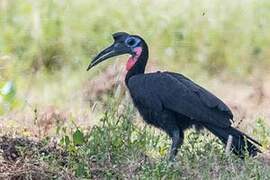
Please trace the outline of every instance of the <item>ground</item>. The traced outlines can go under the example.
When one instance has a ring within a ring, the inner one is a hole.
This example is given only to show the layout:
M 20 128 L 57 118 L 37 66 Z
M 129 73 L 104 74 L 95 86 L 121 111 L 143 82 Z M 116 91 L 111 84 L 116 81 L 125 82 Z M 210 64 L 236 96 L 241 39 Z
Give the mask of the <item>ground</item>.
M 265 76 L 263 80 L 249 79 L 245 82 L 241 81 L 224 79 L 211 79 L 207 81 L 203 78 L 198 78 L 198 82 L 209 89 L 229 105 L 235 116 L 235 126 L 263 143 L 263 153 L 254 158 L 247 158 L 244 162 L 233 155 L 227 156 L 224 152 L 224 146 L 206 131 L 199 133 L 193 130 L 189 131 L 183 147 L 177 158 L 177 162 L 173 163 L 168 162 L 166 156 L 170 143 L 168 137 L 158 130 L 146 126 L 130 102 L 129 96 L 125 94 L 125 87 L 115 79 L 122 79 L 122 74 L 115 73 L 110 65 L 97 81 L 90 80 L 83 84 L 81 89 L 73 96 L 74 102 L 81 102 L 79 113 L 73 114 L 78 109 L 62 108 L 51 105 L 33 108 L 25 107 L 20 111 L 13 112 L 1 118 L 1 127 L 2 136 L 0 141 L 1 157 L 0 177 L 7 178 L 38 179 L 42 178 L 47 179 L 55 178 L 74 179 L 81 177 L 86 177 L 94 179 L 109 177 L 128 178 L 132 177 L 143 178 L 153 177 L 174 179 L 178 177 L 187 178 L 193 177 L 200 179 L 210 178 L 225 179 L 235 177 L 236 179 L 255 178 L 268 179 L 270 172 L 269 139 L 268 120 L 270 116 L 268 108 L 270 103 L 268 90 L 270 83 L 269 78 Z M 109 81 L 113 83 L 100 86 L 94 83 L 102 81 Z M 35 99 L 37 104 L 40 99 L 32 98 L 32 93 L 27 97 L 33 101 Z M 82 102 L 79 96 L 85 100 Z M 99 112 L 105 108 L 105 112 Z M 53 85 L 48 86 L 53 89 Z M 100 104 L 100 100 L 105 102 Z M 102 98 L 99 100 L 94 97 Z M 108 96 L 103 94 L 112 94 Z

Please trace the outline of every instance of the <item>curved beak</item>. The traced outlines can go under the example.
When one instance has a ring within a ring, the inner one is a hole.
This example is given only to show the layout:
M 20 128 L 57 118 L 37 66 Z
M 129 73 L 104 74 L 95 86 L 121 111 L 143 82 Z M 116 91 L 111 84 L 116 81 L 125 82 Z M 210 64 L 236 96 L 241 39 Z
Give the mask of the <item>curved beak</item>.
M 87 69 L 87 71 L 89 70 L 96 65 L 105 60 L 112 57 L 128 53 L 132 53 L 131 52 L 130 48 L 126 47 L 127 46 L 122 45 L 119 43 L 115 43 L 113 44 L 107 48 L 103 50 L 95 57 L 93 59 L 89 65 Z

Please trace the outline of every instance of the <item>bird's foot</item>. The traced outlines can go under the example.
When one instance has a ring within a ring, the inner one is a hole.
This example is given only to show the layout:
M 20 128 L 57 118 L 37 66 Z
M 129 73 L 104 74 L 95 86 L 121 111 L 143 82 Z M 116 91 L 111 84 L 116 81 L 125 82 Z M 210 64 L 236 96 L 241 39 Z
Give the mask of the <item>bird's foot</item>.
M 169 159 L 167 159 L 171 162 L 176 162 L 176 158 L 177 150 L 176 149 L 172 149 L 169 155 Z
M 176 162 L 176 158 L 174 157 L 169 157 L 168 161 L 169 159 L 169 162 Z

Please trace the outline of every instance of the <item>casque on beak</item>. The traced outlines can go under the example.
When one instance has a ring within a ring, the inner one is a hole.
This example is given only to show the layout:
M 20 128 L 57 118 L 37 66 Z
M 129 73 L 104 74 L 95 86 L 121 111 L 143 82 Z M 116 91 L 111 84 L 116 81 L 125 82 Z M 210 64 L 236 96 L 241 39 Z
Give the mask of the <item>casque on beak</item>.
M 132 50 L 124 44 L 120 42 L 117 42 L 115 38 L 115 42 L 112 45 L 107 48 L 103 50 L 95 57 L 93 59 L 89 65 L 87 69 L 87 71 L 89 70 L 96 65 L 105 60 L 112 57 L 124 54 L 133 54 Z

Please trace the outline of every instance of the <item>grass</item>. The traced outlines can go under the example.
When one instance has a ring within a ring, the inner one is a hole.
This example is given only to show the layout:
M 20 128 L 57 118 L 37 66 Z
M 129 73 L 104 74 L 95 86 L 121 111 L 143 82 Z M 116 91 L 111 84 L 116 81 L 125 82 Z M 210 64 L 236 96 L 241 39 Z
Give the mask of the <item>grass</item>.
M 2 178 L 15 177 L 28 179 L 40 177 L 45 177 L 49 179 L 65 178 L 70 179 L 82 178 L 101 179 L 163 179 L 195 179 L 270 179 L 270 164 L 266 164 L 259 158 L 251 158 L 247 157 L 244 161 L 240 159 L 232 154 L 226 156 L 223 146 L 221 142 L 205 131 L 200 134 L 194 130 L 187 131 L 186 140 L 177 157 L 177 161 L 173 163 L 168 161 L 167 155 L 170 144 L 169 138 L 164 134 L 148 126 L 140 126 L 134 122 L 134 111 L 132 107 L 126 106 L 123 112 L 119 113 L 116 105 L 112 108 L 107 110 L 102 116 L 99 124 L 86 131 L 75 125 L 70 130 L 63 126 L 58 127 L 58 137 L 63 137 L 55 141 L 49 138 L 45 138 L 38 142 L 18 138 L 11 141 L 6 140 L 2 137 L 1 147 L 4 153 L 4 159 L 0 168 L 0 174 Z M 17 150 L 15 159 L 9 160 L 11 148 L 5 149 L 4 142 L 10 146 L 14 145 Z M 5 165 L 9 163 L 16 162 L 8 168 Z M 20 164 L 23 166 L 14 166 Z
M 0 178 L 72 179 L 92 178 L 97 179 L 122 179 L 126 178 L 143 179 L 217 179 L 269 179 L 269 162 L 260 158 L 240 160 L 233 155 L 229 156 L 224 154 L 223 145 L 209 133 L 203 132 L 199 135 L 193 130 L 187 131 L 187 139 L 180 152 L 176 163 L 169 163 L 166 156 L 170 145 L 168 137 L 159 131 L 136 121 L 134 111 L 130 105 L 121 106 L 121 111 L 116 109 L 121 105 L 106 101 L 114 92 L 115 88 L 113 83 L 101 88 L 97 87 L 104 83 L 118 80 L 121 73 L 115 73 L 111 79 L 109 74 L 124 68 L 118 64 L 122 58 L 104 64 L 89 73 L 85 71 L 89 61 L 98 51 L 111 43 L 111 34 L 117 31 L 125 31 L 143 36 L 149 44 L 150 50 L 149 69 L 164 69 L 183 73 L 214 92 L 233 108 L 236 122 L 249 134 L 253 135 L 264 145 L 264 149 L 269 149 L 269 94 L 267 90 L 269 89 L 270 41 L 269 31 L 270 27 L 270 0 L 215 1 L 183 0 L 132 1 L 102 0 L 80 0 L 76 1 L 64 0 L 60 1 L 52 0 L 29 1 L 19 0 L 0 0 L 0 134 L 9 137 L 0 139 L 0 162 Z M 91 83 L 98 73 L 101 77 L 100 83 Z M 19 155 L 13 160 L 9 158 L 13 149 Z M 119 97 L 112 96 L 121 102 L 122 90 Z M 117 68 L 112 68 L 111 63 L 116 63 Z M 4 147 L 11 147 L 7 152 Z M 23 134 L 24 138 L 17 138 Z M 239 113 L 244 115 L 238 118 Z
M 130 1 L 119 3 L 115 0 L 102 1 L 92 0 L 94 1 L 80 0 L 75 2 L 67 0 L 59 1 L 52 0 L 44 1 L 2 0 L 0 4 L 0 89 L 6 81 L 12 81 L 17 89 L 17 100 L 26 101 L 33 107 L 45 104 L 51 104 L 59 106 L 70 106 L 64 98 L 72 96 L 74 89 L 82 88 L 84 83 L 96 74 L 98 70 L 86 74 L 85 70 L 89 62 L 89 58 L 94 56 L 99 50 L 108 45 L 112 42 L 111 34 L 117 31 L 124 31 L 142 35 L 150 45 L 150 58 L 149 65 L 164 69 L 183 73 L 200 82 L 206 81 L 210 78 L 238 79 L 244 81 L 253 76 L 264 77 L 269 70 L 269 46 L 270 40 L 267 35 L 270 24 L 270 18 L 269 11 L 270 5 L 268 0 L 246 0 L 239 2 L 232 1 L 221 2 L 177 0 L 168 1 Z M 13 105 L 21 108 L 23 103 L 18 102 Z M 109 62 L 99 66 L 102 71 Z M 53 93 L 49 93 L 51 86 Z
M 231 73 L 237 76 L 246 75 L 252 73 L 256 67 L 262 68 L 269 64 L 268 46 L 270 39 L 264 35 L 268 33 L 270 18 L 269 12 L 270 5 L 267 0 L 254 1 L 248 0 L 237 2 L 233 1 L 219 2 L 201 1 L 195 0 L 191 1 L 183 0 L 179 1 L 173 0 L 169 2 L 161 0 L 157 1 L 129 1 L 118 4 L 116 0 L 102 1 L 95 1 L 80 0 L 75 2 L 66 0 L 60 2 L 52 0 L 32 1 L 15 0 L 11 1 L 3 0 L 1 4 L 0 33 L 0 54 L 9 56 L 16 66 L 15 70 L 16 74 L 27 73 L 30 67 L 33 71 L 44 69 L 49 71 L 58 70 L 66 66 L 77 69 L 82 67 L 86 67 L 90 57 L 94 55 L 100 48 L 106 46 L 111 40 L 110 34 L 117 31 L 125 31 L 142 35 L 149 42 L 151 51 L 151 59 L 157 59 L 159 64 L 169 69 L 186 71 L 191 74 L 197 73 L 198 69 L 205 69 L 211 75 L 221 71 Z
M 66 102 L 62 100 L 73 92 L 67 92 L 79 87 L 84 84 L 88 77 L 93 77 L 97 71 L 86 74 L 85 70 L 89 62 L 89 58 L 94 56 L 99 50 L 108 45 L 112 41 L 111 34 L 117 31 L 124 31 L 142 35 L 149 44 L 151 53 L 149 64 L 164 69 L 183 73 L 196 80 L 206 81 L 217 76 L 228 79 L 239 79 L 246 82 L 247 77 L 259 76 L 263 76 L 269 71 L 269 46 L 270 40 L 267 35 L 270 24 L 269 5 L 267 0 L 254 1 L 246 0 L 240 2 L 230 1 L 222 2 L 175 0 L 168 2 L 163 0 L 155 1 L 131 1 L 119 3 L 115 0 L 102 1 L 92 0 L 94 1 L 80 0 L 75 2 L 66 0 L 60 2 L 54 0 L 44 1 L 2 0 L 0 6 L 0 88 L 2 88 L 2 82 L 12 81 L 17 89 L 18 96 L 23 96 L 23 101 L 27 100 L 32 107 L 44 103 L 65 106 Z M 54 93 L 40 93 L 51 86 Z M 98 68 L 106 66 L 111 63 L 108 62 Z M 28 94 L 35 97 L 24 97 Z M 61 88 L 53 88 L 60 84 Z

